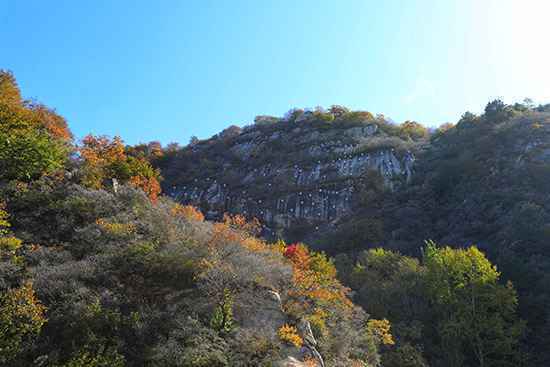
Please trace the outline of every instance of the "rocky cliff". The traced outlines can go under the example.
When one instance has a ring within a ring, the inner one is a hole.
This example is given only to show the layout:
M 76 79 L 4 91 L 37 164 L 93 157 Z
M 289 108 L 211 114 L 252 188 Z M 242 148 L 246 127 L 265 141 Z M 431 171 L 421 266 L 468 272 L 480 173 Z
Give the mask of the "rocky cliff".
M 419 144 L 407 136 L 400 135 L 396 127 L 381 117 L 375 118 L 370 116 L 346 120 L 323 121 L 312 113 L 305 112 L 296 119 L 277 119 L 242 128 L 231 127 L 213 138 L 188 146 L 169 162 L 162 170 L 165 177 L 165 191 L 180 202 L 199 206 L 210 219 L 220 218 L 224 212 L 240 213 L 249 217 L 257 217 L 265 226 L 266 235 L 284 230 L 306 227 L 311 230 L 318 230 L 324 226 L 333 224 L 350 212 L 359 200 L 363 188 L 382 178 L 383 184 L 390 190 L 395 190 L 410 181 L 414 171 L 415 159 Z

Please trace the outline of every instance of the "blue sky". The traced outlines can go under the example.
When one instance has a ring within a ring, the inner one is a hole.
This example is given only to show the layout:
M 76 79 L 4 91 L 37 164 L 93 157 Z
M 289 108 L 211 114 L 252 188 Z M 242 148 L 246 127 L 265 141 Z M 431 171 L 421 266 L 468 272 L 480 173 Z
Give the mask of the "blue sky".
M 14 72 L 25 96 L 35 98 L 56 109 L 65 116 L 78 139 L 88 133 L 120 135 L 128 144 L 156 140 L 186 144 L 192 134 L 204 139 L 232 124 L 243 125 L 251 123 L 256 114 L 282 115 L 291 107 L 311 107 L 337 104 L 384 114 L 399 122 L 410 118 L 434 127 L 446 121 L 455 122 L 465 110 L 479 112 L 490 99 L 499 97 L 510 103 L 529 97 L 538 102 L 550 102 L 550 51 L 548 46 L 550 1 L 477 0 L 293 1 L 182 1 L 28 1 L 0 0 L 0 67 Z

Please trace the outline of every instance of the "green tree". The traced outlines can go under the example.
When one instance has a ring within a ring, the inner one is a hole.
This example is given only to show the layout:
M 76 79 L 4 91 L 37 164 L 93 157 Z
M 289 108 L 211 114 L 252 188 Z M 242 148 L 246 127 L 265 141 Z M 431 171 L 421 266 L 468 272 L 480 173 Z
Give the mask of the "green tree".
M 211 320 L 210 325 L 213 329 L 219 332 L 229 332 L 234 328 L 233 321 L 233 296 L 230 290 L 226 288 L 223 295 L 222 299 L 215 308 L 214 313 Z
M 8 72 L 0 71 L 0 179 L 32 180 L 46 174 L 50 174 L 62 167 L 67 160 L 69 148 L 68 142 L 72 137 L 63 118 L 44 106 L 36 103 L 32 104 L 22 100 L 19 89 L 13 76 Z
M 519 338 L 523 332 L 524 324 L 518 318 L 516 313 L 517 303 L 517 295 L 511 283 L 502 286 L 499 282 L 500 273 L 496 269 L 477 248 L 473 246 L 466 249 L 438 248 L 434 242 L 429 241 L 425 250 L 424 263 L 426 270 L 426 288 L 437 317 L 436 327 L 441 341 L 441 358 L 445 366 L 460 366 L 473 363 L 481 367 L 496 366 L 516 366 L 519 356 L 517 350 Z
M 28 180 L 35 179 L 45 174 L 50 174 L 63 167 L 67 157 L 67 147 L 52 140 L 50 136 L 40 131 L 29 129 L 8 129 L 0 132 L 0 177 L 5 179 Z
M 60 367 L 125 367 L 125 362 L 124 357 L 119 354 L 115 351 L 109 350 L 101 351 L 98 353 L 91 353 L 87 351 L 81 351 L 74 357 L 69 361 Z
M 427 305 L 425 294 L 423 290 L 423 269 L 418 260 L 384 249 L 378 248 L 362 252 L 358 257 L 357 262 L 350 277 L 352 288 L 358 290 L 356 299 L 372 317 L 379 319 L 389 319 L 392 324 L 392 333 L 396 342 L 393 347 L 384 349 L 382 355 L 382 365 L 386 367 L 422 367 L 427 365 L 422 352 L 422 342 L 426 342 L 426 337 L 422 335 L 423 327 L 422 323 L 427 313 Z
M 463 128 L 470 127 L 474 126 L 478 121 L 479 123 L 479 117 L 471 112 L 467 111 L 461 117 L 456 126 L 458 128 Z

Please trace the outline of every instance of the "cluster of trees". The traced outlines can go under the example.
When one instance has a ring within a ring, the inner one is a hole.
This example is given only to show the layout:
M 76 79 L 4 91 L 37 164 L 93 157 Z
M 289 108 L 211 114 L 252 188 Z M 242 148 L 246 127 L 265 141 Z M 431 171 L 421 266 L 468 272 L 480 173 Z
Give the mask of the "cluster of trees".
M 148 195 L 151 200 L 156 201 L 161 191 L 159 180 L 160 178 L 160 173 L 157 169 L 153 168 L 149 160 L 142 156 L 129 155 L 121 139 L 117 137 L 111 140 L 107 137 L 97 137 L 89 135 L 82 140 L 82 144 L 78 149 L 82 162 L 82 175 L 81 182 L 84 186 L 96 189 L 102 188 L 109 184 L 106 180 L 111 180 L 115 179 L 122 184 L 128 184 L 141 189 Z M 153 156 L 162 154 L 162 150 L 154 150 L 152 154 Z
M 368 315 L 350 301 L 348 291 L 337 279 L 334 265 L 325 255 L 312 252 L 304 245 L 287 245 L 283 242 L 269 243 L 256 237 L 260 224 L 240 216 L 226 216 L 220 223 L 208 223 L 198 209 L 178 204 L 159 194 L 159 172 L 148 162 L 152 157 L 161 160 L 164 153 L 154 144 L 127 148 L 119 138 L 88 136 L 75 145 L 63 119 L 47 108 L 22 100 L 15 79 L 4 71 L 0 75 L 0 169 L 0 366 L 90 367 L 95 366 L 180 366 L 184 367 L 269 366 L 290 356 L 302 356 L 301 346 L 306 343 L 320 353 L 328 366 L 379 366 L 379 348 L 392 342 L 389 321 L 368 319 Z M 311 325 L 312 335 L 301 332 L 304 323 Z
M 313 125 L 360 126 L 374 121 L 382 133 L 413 144 L 430 142 L 412 183 L 400 192 L 388 193 L 377 175 L 360 188 L 359 212 L 329 238 L 335 260 L 300 243 L 268 242 L 259 238 L 261 223 L 236 215 L 226 215 L 220 223 L 208 223 L 197 208 L 180 205 L 160 195 L 160 170 L 174 157 L 191 157 L 192 146 L 183 151 L 176 145 L 164 149 L 156 142 L 129 147 L 119 138 L 88 136 L 76 145 L 63 117 L 38 102 L 24 100 L 12 74 L 0 71 L 0 365 L 65 367 L 94 366 L 268 366 L 289 356 L 299 356 L 304 347 L 315 347 L 329 366 L 545 366 L 550 360 L 547 346 L 550 339 L 548 275 L 550 271 L 550 202 L 546 191 L 550 175 L 550 108 L 530 103 L 507 105 L 499 101 L 490 102 L 480 117 L 467 112 L 457 124 L 443 126 L 433 134 L 412 120 L 396 126 L 382 117 L 333 105 L 330 110 L 292 111 L 280 124 L 310 121 Z M 201 162 L 186 162 L 183 168 L 214 171 L 223 163 L 218 157 L 243 131 L 233 126 L 206 144 L 213 147 Z M 419 254 L 418 247 L 426 237 L 458 245 L 457 249 L 428 242 Z M 272 128 L 273 118 L 258 118 L 259 129 Z M 315 340 L 302 329 L 306 322 Z M 386 249 L 364 249 L 382 244 Z M 499 264 L 499 272 L 489 260 Z M 479 248 L 466 246 L 478 242 Z
M 516 348 L 512 354 L 527 365 L 543 366 L 550 363 L 550 354 L 547 349 L 550 334 L 549 317 L 546 305 L 550 299 L 547 277 L 550 267 L 548 244 L 550 229 L 550 203 L 546 193 L 550 175 L 550 165 L 548 161 L 550 122 L 550 109 L 547 105 L 534 106 L 530 101 L 508 105 L 497 99 L 488 103 L 482 115 L 466 112 L 456 124 L 447 123 L 432 132 L 416 122 L 407 121 L 399 125 L 388 122 L 386 118 L 335 106 L 328 110 L 318 109 L 313 111 L 293 110 L 282 119 L 266 116 L 258 117 L 254 128 L 268 135 L 278 130 L 294 129 L 298 123 L 312 127 L 323 126 L 338 131 L 337 126 L 363 126 L 374 123 L 380 133 L 368 141 L 365 150 L 374 150 L 405 147 L 419 153 L 412 183 L 397 192 L 387 192 L 380 184 L 380 177 L 369 177 L 365 187 L 358 187 L 359 199 L 353 216 L 342 222 L 334 233 L 321 239 L 315 244 L 335 255 L 346 251 L 354 263 L 362 249 L 380 245 L 422 259 L 418 249 L 424 239 L 431 238 L 460 247 L 475 243 L 502 272 L 498 285 L 512 280 L 518 293 L 519 305 L 513 307 L 527 323 L 523 331 L 529 343 L 520 343 L 520 352 Z M 221 152 L 240 140 L 238 135 L 228 133 L 225 140 L 202 142 L 203 148 L 197 155 L 205 160 L 191 159 L 197 156 L 182 150 L 163 172 L 171 183 L 184 183 L 192 177 L 205 177 L 228 161 L 227 154 Z M 398 340 L 397 347 L 402 355 L 410 355 L 411 349 L 422 349 L 419 359 L 423 363 L 451 363 L 451 361 L 439 362 L 441 352 L 419 345 L 435 346 L 443 336 L 432 330 L 430 335 L 418 333 L 413 326 L 408 332 L 425 339 L 424 343 L 410 342 L 402 349 Z M 256 162 L 263 158 L 268 162 L 275 159 L 268 151 L 291 162 L 300 155 L 294 150 L 289 154 L 288 144 L 277 145 L 277 140 L 266 145 L 270 148 L 254 154 L 250 160 Z M 476 365 L 481 363 L 462 342 L 460 347 L 455 346 L 457 363 Z M 178 165 L 178 172 L 191 172 L 191 176 L 184 178 L 172 175 L 170 170 Z M 345 282 L 357 293 L 361 283 L 351 283 L 344 277 Z M 365 308 L 378 319 L 386 316 Z M 309 235 L 307 225 L 298 237 Z M 250 193 L 263 187 L 249 187 Z M 297 226 L 291 229 L 293 234 L 301 229 Z M 434 295 L 424 293 L 425 300 Z M 426 149 L 414 149 L 421 145 Z M 513 338 L 519 339 L 519 331 Z
M 325 247 L 333 256 L 345 251 L 352 264 L 360 259 L 356 257 L 366 248 L 382 246 L 416 258 L 424 258 L 418 247 L 425 238 L 432 238 L 442 243 L 450 243 L 461 249 L 475 242 L 492 263 L 498 264 L 501 273 L 499 285 L 512 281 L 517 292 L 518 304 L 516 308 L 520 318 L 526 321 L 524 344 L 520 342 L 520 359 L 527 358 L 523 365 L 546 366 L 550 361 L 547 345 L 550 340 L 549 314 L 546 306 L 549 301 L 550 289 L 547 281 L 550 268 L 548 245 L 550 238 L 550 202 L 547 192 L 550 179 L 550 163 L 547 153 L 550 148 L 550 115 L 546 105 L 536 107 L 529 103 L 507 105 L 498 100 L 489 103 L 481 116 L 466 112 L 456 125 L 445 124 L 431 136 L 431 142 L 417 159 L 412 183 L 395 192 L 377 190 L 371 186 L 365 188 L 366 198 L 357 202 L 357 210 L 329 237 L 319 240 L 319 246 L 329 243 L 331 247 Z M 437 340 L 429 339 L 424 344 L 425 357 L 433 364 L 428 350 Z M 363 286 L 347 278 L 344 282 L 357 292 Z M 397 331 L 399 318 L 388 317 Z M 469 359 L 463 364 L 476 365 L 481 362 Z M 381 316 L 368 308 L 365 309 L 376 317 Z
M 341 274 L 357 293 L 354 299 L 375 317 L 391 319 L 396 346 L 386 350 L 382 357 L 383 365 L 387 367 L 453 366 L 521 366 L 525 358 L 519 346 L 526 326 L 518 317 L 516 292 L 510 283 L 502 284 L 499 280 L 500 274 L 496 269 L 476 247 L 453 249 L 447 246 L 440 247 L 429 241 L 420 260 L 402 255 L 397 252 L 378 248 L 360 252 L 355 263 L 350 265 L 350 258 L 344 254 L 337 257 Z
M 36 102 L 24 100 L 21 95 L 15 79 L 11 73 L 0 70 L 0 179 L 14 179 L 27 180 L 34 179 L 45 173 L 52 173 L 64 166 L 69 150 L 69 146 L 72 136 L 64 119 L 52 110 Z
M 110 187 L 114 178 L 122 184 L 128 183 L 145 191 L 152 200 L 156 200 L 160 192 L 160 173 L 150 164 L 150 158 L 161 155 L 163 151 L 157 146 L 151 146 L 147 156 L 137 147 L 126 147 L 120 138 L 97 137 L 90 135 L 84 138 L 80 144 L 74 146 L 72 135 L 64 119 L 54 111 L 39 103 L 23 99 L 15 79 L 11 73 L 0 70 L 0 180 L 17 180 L 29 182 L 44 176 L 63 175 L 68 166 L 74 169 L 76 182 L 87 187 L 98 189 Z
M 317 107 L 311 110 L 309 109 L 294 108 L 290 110 L 281 118 L 270 116 L 261 115 L 256 117 L 254 121 L 255 125 L 259 128 L 264 128 L 264 130 L 277 128 L 282 129 L 294 127 L 296 123 L 307 124 L 321 129 L 344 128 L 359 127 L 371 124 L 375 124 L 383 131 L 391 136 L 396 136 L 402 139 L 415 141 L 426 140 L 430 135 L 429 130 L 418 122 L 408 120 L 400 124 L 396 124 L 387 119 L 384 115 L 380 114 L 375 116 L 368 111 L 353 111 L 344 106 L 337 105 L 333 105 L 329 108 Z
M 324 255 L 311 252 L 303 245 L 288 246 L 282 242 L 271 244 L 255 237 L 257 224 L 238 217 L 226 217 L 226 222 L 206 223 L 196 209 L 181 206 L 161 196 L 154 204 L 141 190 L 122 185 L 116 193 L 91 189 L 50 178 L 43 178 L 24 185 L 13 182 L 1 188 L 15 233 L 21 233 L 20 239 L 4 253 L 0 273 L 5 292 L 1 302 L 0 330 L 6 330 L 6 338 L 1 339 L 11 347 L 0 350 L 4 365 L 25 366 L 40 362 L 48 366 L 140 366 L 266 366 L 289 355 L 299 355 L 300 349 L 282 335 L 283 327 L 295 327 L 305 319 L 310 322 L 321 353 L 327 364 L 341 366 L 357 363 L 367 366 L 377 366 L 379 359 L 378 350 L 383 343 L 384 327 L 368 324 L 367 315 L 349 301 L 346 289 L 337 281 L 334 266 Z

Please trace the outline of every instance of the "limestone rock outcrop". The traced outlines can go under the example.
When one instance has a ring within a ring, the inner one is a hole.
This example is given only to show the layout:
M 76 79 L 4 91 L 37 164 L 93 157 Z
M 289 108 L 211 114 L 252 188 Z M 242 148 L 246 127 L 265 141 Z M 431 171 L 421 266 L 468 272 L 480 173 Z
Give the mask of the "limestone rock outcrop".
M 318 126 L 314 124 L 291 122 L 280 122 L 265 126 L 253 126 L 244 128 L 238 133 L 225 138 L 220 136 L 195 144 L 163 171 L 166 179 L 165 191 L 180 202 L 200 207 L 209 219 L 219 219 L 226 211 L 260 219 L 267 233 L 306 225 L 312 230 L 329 225 L 352 211 L 360 196 L 362 187 L 370 184 L 369 172 L 377 172 L 388 190 L 394 190 L 410 182 L 413 175 L 418 144 L 390 134 L 379 127 L 380 122 L 373 121 L 349 126 Z

